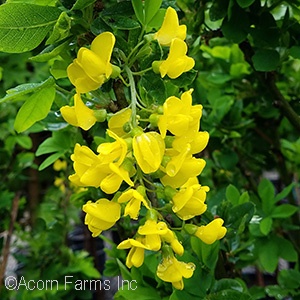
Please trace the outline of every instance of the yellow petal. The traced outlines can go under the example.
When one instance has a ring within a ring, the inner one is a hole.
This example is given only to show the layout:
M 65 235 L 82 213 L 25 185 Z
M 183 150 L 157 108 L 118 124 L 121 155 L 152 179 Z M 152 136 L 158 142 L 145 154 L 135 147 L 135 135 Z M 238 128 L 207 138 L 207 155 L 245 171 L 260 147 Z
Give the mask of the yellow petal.
M 155 37 L 161 45 L 165 46 L 169 46 L 171 43 L 172 39 L 177 38 L 175 37 L 182 39 L 183 41 L 186 37 L 186 26 L 184 25 L 179 25 L 178 17 L 176 12 L 173 8 L 169 7 L 167 8 L 163 23 L 161 27 L 157 33 L 156 32 Z
M 113 202 L 106 199 L 102 198 L 93 203 L 90 201 L 88 202 L 84 205 L 83 206 L 82 210 L 88 214 L 98 219 L 108 222 L 116 222 L 120 217 L 121 208 L 119 203 Z
M 123 128 L 124 124 L 128 122 L 130 120 L 131 114 L 131 109 L 127 108 L 124 109 L 118 112 L 111 117 L 108 122 L 108 128 L 113 132 L 119 136 L 121 137 L 127 133 L 123 130 Z
M 89 130 L 96 122 L 97 120 L 92 109 L 88 108 L 83 102 L 81 99 L 80 94 L 75 94 L 74 99 L 75 113 L 77 118 L 78 126 L 85 130 Z
M 103 32 L 94 39 L 91 45 L 91 49 L 94 53 L 98 55 L 104 63 L 106 67 L 106 71 L 105 73 L 107 78 L 111 75 L 112 71 L 112 68 L 109 62 L 110 61 L 114 45 L 115 45 L 115 36 L 110 32 Z
M 79 93 L 86 93 L 90 91 L 98 89 L 101 85 L 101 81 L 100 83 L 94 80 L 88 76 L 82 68 L 78 65 L 77 60 L 76 58 L 73 63 L 68 66 L 67 71 L 68 76 L 72 84 L 76 87 L 76 91 Z
M 73 107 L 68 106 L 64 106 L 60 108 L 60 113 L 61 111 L 62 116 L 66 122 L 73 126 L 79 127 L 78 126 L 78 121 L 75 112 L 75 108 Z

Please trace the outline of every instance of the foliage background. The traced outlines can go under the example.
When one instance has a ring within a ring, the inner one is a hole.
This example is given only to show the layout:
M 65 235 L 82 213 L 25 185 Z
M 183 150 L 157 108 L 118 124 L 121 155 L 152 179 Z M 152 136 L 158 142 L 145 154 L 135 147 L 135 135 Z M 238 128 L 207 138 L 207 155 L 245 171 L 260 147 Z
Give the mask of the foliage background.
M 299 1 L 221 0 L 208 1 L 204 0 L 190 1 L 162 1 L 162 8 L 172 6 L 177 9 L 181 22 L 187 25 L 189 53 L 197 62 L 194 70 L 173 81 L 161 79 L 151 73 L 142 76 L 139 83 L 140 92 L 150 103 L 163 101 L 172 92 L 194 87 L 193 99 L 204 106 L 201 129 L 210 132 L 210 142 L 204 154 L 207 165 L 201 176 L 201 184 L 210 186 L 208 197 L 209 212 L 205 217 L 209 220 L 214 214 L 222 217 L 228 230 L 227 236 L 220 242 L 207 247 L 196 239 L 184 246 L 189 250 L 188 258 L 197 264 L 197 272 L 186 284 L 185 291 L 172 291 L 169 286 L 156 280 L 154 264 L 158 257 L 149 255 L 142 268 L 128 271 L 124 265 L 125 252 L 116 251 L 115 246 L 108 252 L 104 275 L 111 276 L 121 274 L 126 279 L 137 279 L 139 286 L 138 299 L 300 299 L 299 255 L 300 251 L 299 203 L 300 125 L 299 77 L 300 63 L 300 18 Z M 87 199 L 100 197 L 96 190 L 73 190 L 66 178 L 72 172 L 69 157 L 77 140 L 94 143 L 105 134 L 101 124 L 88 133 L 69 127 L 58 113 L 60 107 L 70 102 L 72 87 L 66 76 L 66 68 L 75 56 L 79 47 L 92 40 L 93 36 L 107 30 L 114 32 L 121 46 L 132 47 L 130 43 L 139 33 L 140 27 L 130 1 L 76 1 L 69 0 L 53 1 L 39 0 L 23 1 L 11 0 L 6 3 L 37 5 L 44 7 L 59 7 L 60 11 L 48 12 L 53 19 L 50 27 L 39 33 L 39 40 L 29 48 L 27 40 L 5 40 L 5 26 L 11 26 L 7 19 L 7 14 L 17 14 L 17 9 L 6 12 L 0 9 L 0 60 L 1 64 L 0 157 L 1 180 L 0 185 L 0 232 L 11 232 L 11 212 L 18 213 L 12 227 L 17 240 L 10 245 L 19 251 L 14 255 L 22 266 L 21 273 L 32 278 L 62 278 L 67 274 L 73 274 L 78 278 L 99 278 L 99 261 L 92 260 L 94 243 L 85 232 L 85 251 L 72 251 L 68 244 L 68 235 L 80 221 L 80 207 Z M 8 291 L 1 287 L 2 299 L 87 299 L 93 295 L 88 291 L 80 293 L 74 290 L 44 291 Z M 102 105 L 111 110 L 122 106 L 118 82 L 106 84 L 98 95 Z M 24 122 L 24 116 L 17 115 L 19 108 L 27 100 L 50 107 L 42 116 L 36 116 Z M 59 157 L 67 162 L 67 168 L 56 171 L 51 166 Z M 116 299 L 129 299 L 133 295 L 126 290 L 117 292 Z M 4 254 L 6 240 L 1 233 L 0 248 Z M 130 224 L 124 224 L 123 230 L 130 231 Z M 111 93 L 111 89 L 118 96 L 112 101 Z M 144 60 L 153 58 L 147 52 Z M 285 262 L 283 270 L 279 262 Z M 246 274 L 250 266 L 252 273 Z

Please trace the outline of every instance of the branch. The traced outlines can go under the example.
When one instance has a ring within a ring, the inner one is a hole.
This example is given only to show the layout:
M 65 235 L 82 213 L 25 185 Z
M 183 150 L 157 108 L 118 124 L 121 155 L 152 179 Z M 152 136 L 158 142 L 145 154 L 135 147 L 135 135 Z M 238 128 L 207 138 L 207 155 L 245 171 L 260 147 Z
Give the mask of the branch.
M 264 72 L 266 73 L 256 71 L 253 65 L 252 58 L 254 51 L 250 44 L 247 42 L 242 42 L 239 46 L 242 51 L 243 51 L 245 59 L 251 66 L 255 72 L 259 80 L 266 88 L 271 94 L 277 107 L 281 110 L 282 114 L 286 117 L 296 130 L 300 131 L 300 118 L 298 114 L 294 110 L 287 100 L 284 97 L 276 85 L 276 79 L 275 81 L 276 72 Z
M 10 221 L 9 227 L 6 239 L 5 244 L 2 251 L 2 262 L 0 268 L 0 291 L 1 291 L 5 274 L 9 254 L 10 250 L 10 245 L 14 227 L 14 224 L 16 220 L 18 209 L 19 201 L 20 197 L 20 193 L 16 193 L 12 203 L 12 207 Z

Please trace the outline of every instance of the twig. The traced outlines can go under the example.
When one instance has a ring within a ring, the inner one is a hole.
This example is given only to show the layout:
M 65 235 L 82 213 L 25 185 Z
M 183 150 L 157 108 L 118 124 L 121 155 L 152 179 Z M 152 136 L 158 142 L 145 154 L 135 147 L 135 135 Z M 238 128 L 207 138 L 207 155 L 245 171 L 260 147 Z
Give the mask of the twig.
M 20 192 L 16 193 L 14 198 L 12 204 L 11 214 L 9 227 L 6 239 L 5 244 L 2 251 L 2 262 L 0 268 L 0 292 L 2 288 L 2 286 L 7 264 L 10 251 L 10 245 L 12 237 L 14 226 L 14 224 L 16 220 L 18 209 L 20 196 Z

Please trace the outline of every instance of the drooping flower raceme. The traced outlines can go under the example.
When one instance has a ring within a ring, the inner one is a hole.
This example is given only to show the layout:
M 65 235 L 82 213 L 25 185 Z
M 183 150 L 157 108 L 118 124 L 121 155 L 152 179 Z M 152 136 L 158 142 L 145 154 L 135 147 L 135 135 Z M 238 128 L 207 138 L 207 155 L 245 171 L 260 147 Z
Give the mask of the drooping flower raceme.
M 159 98 L 149 104 L 144 84 L 136 85 L 139 79 L 145 79 L 144 73 L 150 71 L 148 60 L 143 61 L 143 69 L 139 70 L 142 53 L 149 51 L 149 38 L 155 38 L 161 51 L 162 60 L 152 62 L 152 69 L 163 78 L 167 76 L 172 79 L 177 78 L 194 67 L 194 59 L 187 55 L 188 47 L 185 42 L 187 29 L 185 25 L 179 25 L 177 13 L 173 8 L 167 8 L 162 26 L 156 33 L 144 38 L 130 50 L 123 51 L 121 42 L 116 44 L 121 48 L 114 51 L 115 38 L 111 32 L 105 32 L 96 37 L 89 48 L 81 47 L 77 57 L 68 68 L 68 76 L 75 87 L 74 106 L 65 106 L 61 108 L 62 117 L 70 124 L 88 131 L 97 122 L 107 120 L 106 136 L 94 136 L 102 133 L 98 126 L 89 132 L 87 141 L 91 146 L 76 144 L 71 159 L 73 163 L 74 173 L 69 177 L 70 181 L 79 186 L 96 188 L 109 195 L 94 202 L 89 201 L 82 207 L 85 214 L 85 222 L 95 238 L 104 230 L 111 228 L 122 217 L 125 225 L 130 224 L 130 232 L 125 240 L 121 241 L 116 249 L 129 249 L 125 263 L 128 268 L 141 266 L 144 262 L 144 257 L 154 251 L 160 251 L 155 257 L 161 256 L 161 262 L 157 267 L 157 277 L 172 284 L 175 289 L 184 289 L 184 278 L 189 278 L 193 275 L 195 264 L 185 261 L 184 249 L 189 235 L 200 239 L 205 243 L 210 244 L 224 237 L 227 230 L 223 225 L 223 220 L 218 218 L 207 224 L 201 218 L 201 223 L 197 225 L 197 218 L 184 224 L 184 221 L 201 215 L 207 210 L 206 197 L 209 187 L 200 185 L 198 178 L 206 164 L 201 153 L 208 144 L 209 136 L 208 132 L 199 130 L 203 107 L 199 104 L 193 104 L 192 89 L 186 91 L 181 94 L 170 95 L 161 106 Z M 113 82 L 115 67 L 110 61 L 118 62 L 121 67 L 118 82 Z M 113 83 L 81 98 L 81 94 L 97 90 L 110 78 Z M 126 87 L 125 93 L 116 93 L 123 82 Z M 84 99 L 90 99 L 95 105 L 91 109 Z M 102 101 L 106 94 L 109 99 Z M 152 46 L 151 51 L 157 49 Z M 183 261 L 177 259 L 181 256 Z
M 83 211 L 86 212 L 85 220 L 85 224 L 88 225 L 89 230 L 92 232 L 92 236 L 95 237 L 99 235 L 102 231 L 110 228 L 119 220 L 120 216 L 121 209 L 120 204 L 110 201 L 106 199 L 102 198 L 95 202 L 89 201 L 82 207 Z
M 103 32 L 95 38 L 91 44 L 90 50 L 84 47 L 80 48 L 77 57 L 73 62 L 67 69 L 68 76 L 72 84 L 76 87 L 76 91 L 79 93 L 84 93 L 92 91 L 97 89 L 110 77 L 113 71 L 113 67 L 110 62 L 111 56 L 115 42 L 115 36 L 110 32 Z
M 174 38 L 178 38 L 182 40 L 185 40 L 186 36 L 186 32 L 187 30 L 186 25 L 179 25 L 179 22 L 178 17 L 176 11 L 172 7 L 168 7 L 166 11 L 166 12 L 163 23 L 160 29 L 155 33 L 154 37 L 159 43 L 160 44 L 164 46 L 170 46 L 171 43 Z

